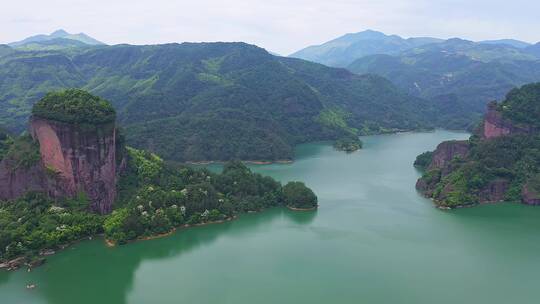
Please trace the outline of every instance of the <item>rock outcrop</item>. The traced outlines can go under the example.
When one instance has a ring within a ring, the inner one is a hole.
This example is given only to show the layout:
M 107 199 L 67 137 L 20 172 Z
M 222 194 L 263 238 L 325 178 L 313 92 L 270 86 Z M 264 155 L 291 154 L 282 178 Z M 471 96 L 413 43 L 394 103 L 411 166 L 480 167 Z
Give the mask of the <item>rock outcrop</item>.
M 530 205 L 540 205 L 540 193 L 537 192 L 532 190 L 530 185 L 529 184 L 525 184 L 522 190 L 522 199 L 523 203 Z
M 431 173 L 417 180 L 416 189 L 423 193 L 425 196 L 432 197 L 436 186 L 445 176 L 452 172 L 453 168 L 452 164 L 452 160 L 458 158 L 462 160 L 465 160 L 469 154 L 470 146 L 468 141 L 464 140 L 460 141 L 449 141 L 443 142 L 437 146 L 436 150 L 433 152 L 431 161 L 427 168 L 427 172 Z M 452 188 L 445 188 L 440 195 L 444 196 L 446 192 L 451 192 Z
M 103 214 L 111 212 L 113 203 L 116 197 L 117 161 L 116 149 L 123 151 L 123 140 L 116 141 L 115 111 L 107 101 L 81 90 L 70 89 L 65 91 L 48 94 L 33 107 L 34 115 L 30 118 L 29 129 L 30 136 L 22 136 L 16 140 L 0 163 L 0 199 L 15 199 L 29 192 L 43 192 L 53 198 L 78 198 L 85 196 L 89 201 L 89 210 Z M 125 160 L 120 156 L 119 166 L 125 166 Z
M 98 125 L 86 125 L 82 126 L 53 121 L 33 116 L 30 121 L 30 134 L 39 143 L 42 166 L 49 172 L 57 176 L 57 180 L 60 187 L 47 188 L 49 195 L 56 197 L 66 196 L 75 197 L 81 192 L 85 192 L 91 202 L 91 209 L 102 214 L 110 212 L 116 195 L 116 160 L 115 127 L 114 123 Z
M 483 130 L 482 137 L 485 139 L 489 139 L 504 136 L 519 134 L 531 134 L 534 130 L 529 126 L 518 126 L 514 124 L 509 120 L 503 118 L 502 114 L 498 110 L 498 105 L 495 101 L 487 105 L 488 107 L 487 112 L 484 119 L 483 126 Z
M 451 141 L 441 142 L 433 153 L 432 160 L 430 164 L 427 169 L 430 170 L 437 169 L 441 169 L 443 170 L 448 167 L 448 166 L 454 158 L 458 157 L 464 160 L 469 152 L 469 142 L 465 140 L 460 141 Z
M 44 170 L 40 163 L 38 163 L 29 167 L 18 167 L 14 160 L 7 158 L 0 162 L 0 199 L 13 199 L 21 196 L 28 192 L 41 192 L 51 187 L 48 186 L 49 182 Z
M 488 184 L 482 189 L 480 191 L 478 195 L 478 199 L 480 203 L 489 203 L 500 202 L 505 199 L 505 195 L 509 188 L 510 184 L 508 180 L 504 179 L 496 179 Z

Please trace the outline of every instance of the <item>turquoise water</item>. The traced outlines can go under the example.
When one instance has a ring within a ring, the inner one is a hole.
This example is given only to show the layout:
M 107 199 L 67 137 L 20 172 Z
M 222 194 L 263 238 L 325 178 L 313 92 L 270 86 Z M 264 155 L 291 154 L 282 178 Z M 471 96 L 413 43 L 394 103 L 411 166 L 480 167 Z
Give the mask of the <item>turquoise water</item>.
M 501 204 L 451 211 L 440 211 L 415 191 L 414 185 L 419 174 L 412 166 L 415 156 L 423 151 L 433 149 L 442 140 L 467 138 L 468 134 L 443 131 L 430 133 L 410 133 L 364 137 L 364 150 L 350 154 L 335 151 L 330 145 L 322 143 L 302 145 L 297 150 L 297 159 L 293 164 L 253 166 L 254 170 L 274 177 L 282 181 L 302 180 L 319 195 L 320 209 L 314 212 L 294 212 L 279 208 L 256 214 L 248 214 L 233 222 L 182 230 L 170 237 L 107 249 L 102 240 L 85 241 L 49 258 L 47 264 L 30 272 L 0 272 L 0 303 L 454 303 L 538 303 L 540 275 L 540 208 L 513 204 Z M 32 290 L 25 289 L 26 283 L 34 283 L 38 286 Z

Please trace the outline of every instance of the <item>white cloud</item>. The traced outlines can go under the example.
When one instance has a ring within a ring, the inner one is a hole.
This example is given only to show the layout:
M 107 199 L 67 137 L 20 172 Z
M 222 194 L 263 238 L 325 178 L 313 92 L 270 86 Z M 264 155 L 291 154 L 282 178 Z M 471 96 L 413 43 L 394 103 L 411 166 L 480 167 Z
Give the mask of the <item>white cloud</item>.
M 540 2 L 528 0 L 503 1 L 499 0 L 431 0 L 330 0 L 250 0 L 230 0 L 226 1 L 208 0 L 185 1 L 157 0 L 148 1 L 136 0 L 56 0 L 10 1 L 4 0 L 0 12 L 0 42 L 5 43 L 21 39 L 34 34 L 51 32 L 61 27 L 70 32 L 84 32 L 98 39 L 111 44 L 121 43 L 144 44 L 191 41 L 246 41 L 283 54 L 287 54 L 311 44 L 321 43 L 345 33 L 373 29 L 404 36 L 414 36 L 461 37 L 475 40 L 512 37 L 533 42 L 540 40 L 537 30 L 540 24 Z

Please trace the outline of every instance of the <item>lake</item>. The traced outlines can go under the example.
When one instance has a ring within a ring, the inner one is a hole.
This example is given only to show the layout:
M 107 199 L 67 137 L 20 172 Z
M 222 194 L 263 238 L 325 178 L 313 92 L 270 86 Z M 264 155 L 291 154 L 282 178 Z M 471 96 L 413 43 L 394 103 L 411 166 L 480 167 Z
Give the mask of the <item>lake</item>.
M 49 258 L 46 264 L 32 271 L 0 272 L 0 302 L 8 304 L 25 303 L 280 303 L 491 303 L 538 303 L 540 275 L 540 207 L 504 203 L 450 211 L 435 209 L 432 202 L 416 193 L 414 185 L 420 174 L 412 165 L 417 154 L 435 148 L 440 141 L 467 138 L 469 134 L 449 131 L 437 131 L 428 133 L 408 133 L 363 137 L 364 149 L 351 154 L 335 151 L 329 143 L 315 143 L 298 146 L 295 163 L 252 166 L 253 170 L 283 181 L 302 180 L 318 194 L 320 208 L 313 212 L 295 212 L 278 207 L 261 213 L 244 215 L 235 221 L 181 230 L 169 237 L 111 248 L 106 247 L 102 239 L 81 242 Z M 25 289 L 28 282 L 38 285 L 33 291 Z M 210 165 L 211 170 L 219 170 L 219 165 Z

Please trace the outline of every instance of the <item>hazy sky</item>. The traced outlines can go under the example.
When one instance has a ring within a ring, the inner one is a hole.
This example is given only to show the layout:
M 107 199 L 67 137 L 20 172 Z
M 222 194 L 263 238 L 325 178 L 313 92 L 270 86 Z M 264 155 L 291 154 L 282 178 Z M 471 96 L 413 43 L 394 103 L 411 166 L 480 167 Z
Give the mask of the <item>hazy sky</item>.
M 309 45 L 321 43 L 346 33 L 372 29 L 403 36 L 433 36 L 442 38 L 459 37 L 475 40 L 506 38 L 514 38 L 532 42 L 540 42 L 540 0 L 327 0 L 197 0 L 193 1 L 179 0 L 151 0 L 1 0 L 0 11 L 0 43 L 16 41 L 37 33 L 48 33 L 61 28 L 73 33 L 84 32 L 108 44 L 128 43 L 135 44 L 149 44 L 191 41 L 243 41 L 255 44 L 281 54 L 288 54 Z

